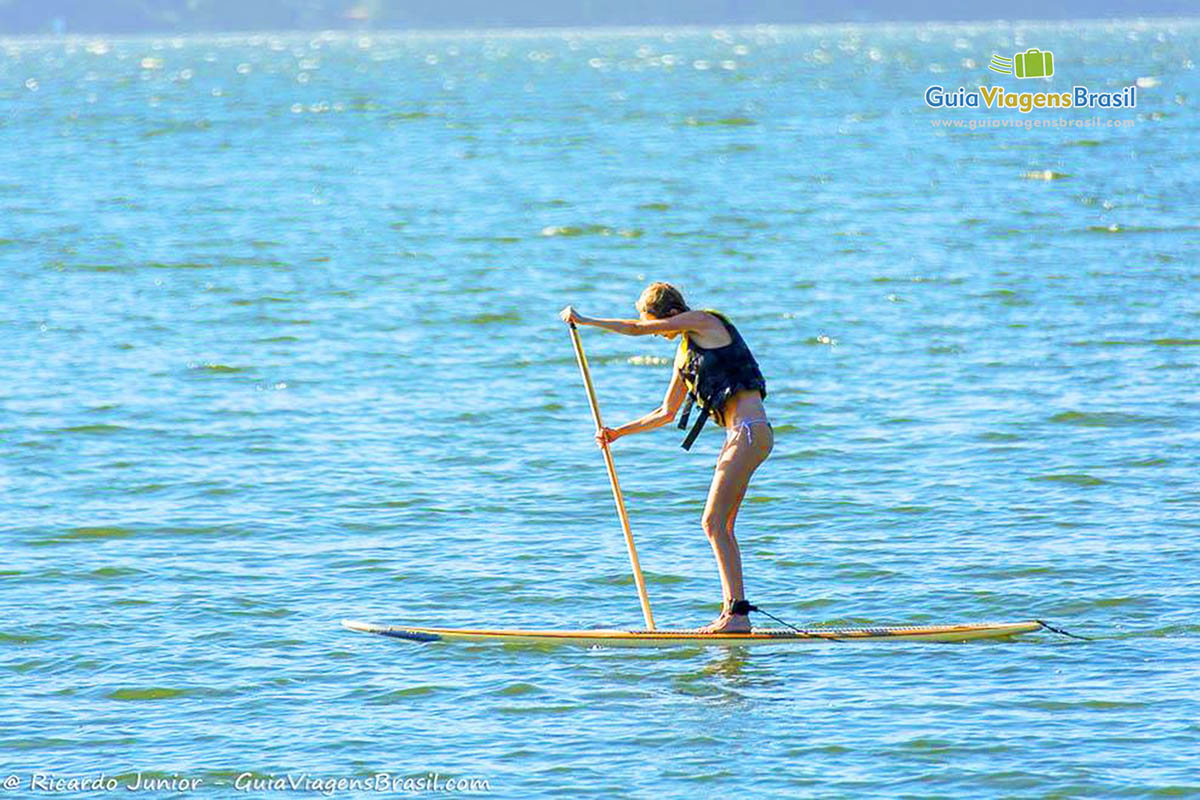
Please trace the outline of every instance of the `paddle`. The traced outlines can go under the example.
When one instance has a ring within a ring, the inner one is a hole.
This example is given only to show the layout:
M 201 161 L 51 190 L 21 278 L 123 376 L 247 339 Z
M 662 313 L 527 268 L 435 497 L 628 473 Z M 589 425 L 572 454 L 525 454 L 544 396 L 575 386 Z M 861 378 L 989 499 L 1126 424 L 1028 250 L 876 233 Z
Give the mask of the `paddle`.
M 628 518 L 608 442 L 603 442 L 602 449 L 618 514 L 621 522 L 647 630 L 654 631 L 655 626 L 648 599 L 648 595 L 632 535 Z M 570 322 L 569 327 L 577 359 L 587 392 L 597 434 L 603 429 L 598 403 L 578 331 L 574 322 Z

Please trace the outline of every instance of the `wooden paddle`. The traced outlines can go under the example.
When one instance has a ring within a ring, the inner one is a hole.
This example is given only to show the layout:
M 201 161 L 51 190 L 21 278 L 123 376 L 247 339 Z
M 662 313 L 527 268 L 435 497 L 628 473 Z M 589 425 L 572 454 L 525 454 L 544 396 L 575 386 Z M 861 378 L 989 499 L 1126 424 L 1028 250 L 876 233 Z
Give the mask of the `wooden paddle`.
M 602 448 L 618 515 L 621 521 L 647 630 L 654 631 L 655 627 L 644 579 L 640 565 L 629 522 L 608 442 L 603 442 Z M 597 399 L 578 331 L 574 322 L 570 322 L 569 327 L 577 359 L 587 392 L 597 434 L 603 429 L 602 421 Z

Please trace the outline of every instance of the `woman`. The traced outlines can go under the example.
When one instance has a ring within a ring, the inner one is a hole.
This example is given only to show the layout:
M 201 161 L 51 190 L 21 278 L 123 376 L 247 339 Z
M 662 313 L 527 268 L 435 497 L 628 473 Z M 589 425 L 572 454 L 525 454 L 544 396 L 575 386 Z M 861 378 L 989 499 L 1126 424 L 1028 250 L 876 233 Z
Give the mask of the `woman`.
M 716 466 L 701 524 L 711 544 L 721 579 L 724 606 L 720 617 L 699 630 L 718 634 L 750 631 L 739 550 L 734 533 L 734 522 L 751 476 L 772 450 L 774 438 L 762 401 L 766 396 L 765 381 L 757 364 L 737 329 L 719 312 L 689 309 L 679 291 L 669 284 L 659 282 L 646 287 L 636 304 L 639 320 L 591 318 L 578 314 L 570 305 L 559 314 L 564 322 L 600 327 L 627 335 L 659 335 L 669 339 L 680 338 L 672 378 L 661 405 L 641 418 L 615 428 L 604 428 L 596 434 L 598 444 L 610 443 L 623 436 L 656 428 L 671 422 L 686 396 L 688 400 L 679 428 L 684 428 L 693 403 L 700 405 L 700 416 L 682 445 L 688 449 L 708 415 L 726 429 L 726 438 Z

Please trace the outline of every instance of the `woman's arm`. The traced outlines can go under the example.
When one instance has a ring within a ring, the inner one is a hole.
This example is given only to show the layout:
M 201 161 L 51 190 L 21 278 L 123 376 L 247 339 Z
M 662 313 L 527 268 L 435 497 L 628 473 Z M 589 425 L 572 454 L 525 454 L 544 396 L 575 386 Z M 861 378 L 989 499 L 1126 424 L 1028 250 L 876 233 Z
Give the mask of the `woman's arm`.
M 642 417 L 613 429 L 605 428 L 596 434 L 598 443 L 614 441 L 622 436 L 653 429 L 669 423 L 675 416 L 686 394 L 686 386 L 679 371 L 675 370 L 660 406 Z
M 664 319 L 652 319 L 648 320 L 592 318 L 579 314 L 569 305 L 559 314 L 563 321 L 603 328 L 625 335 L 636 336 L 676 332 L 711 331 L 714 326 L 710 316 L 700 311 L 686 311 Z

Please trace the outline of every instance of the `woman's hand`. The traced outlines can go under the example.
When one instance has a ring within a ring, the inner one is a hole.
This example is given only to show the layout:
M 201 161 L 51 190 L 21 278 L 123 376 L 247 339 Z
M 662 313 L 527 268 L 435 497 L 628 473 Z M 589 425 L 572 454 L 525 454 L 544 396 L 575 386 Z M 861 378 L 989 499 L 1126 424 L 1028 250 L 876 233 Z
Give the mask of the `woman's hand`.
M 622 435 L 617 430 L 607 427 L 602 427 L 594 436 L 598 446 L 602 448 L 618 439 Z
M 568 305 L 560 313 L 560 318 L 565 323 L 583 324 L 584 318 L 576 312 L 572 306 Z

